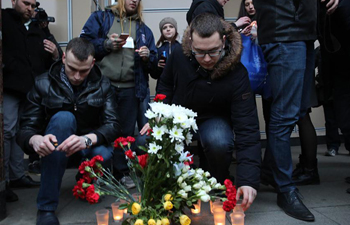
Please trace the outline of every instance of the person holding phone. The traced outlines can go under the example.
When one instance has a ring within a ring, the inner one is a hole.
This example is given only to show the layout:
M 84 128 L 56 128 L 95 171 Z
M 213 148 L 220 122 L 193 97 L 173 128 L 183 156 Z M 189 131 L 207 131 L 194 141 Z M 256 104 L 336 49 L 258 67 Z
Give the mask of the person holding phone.
M 147 109 L 149 100 L 149 74 L 153 76 L 157 68 L 157 51 L 153 34 L 151 30 L 143 21 L 142 8 L 142 2 L 139 0 L 121 0 L 115 5 L 106 7 L 105 11 L 95 11 L 89 18 L 83 28 L 80 36 L 92 42 L 95 48 L 96 53 L 95 57 L 103 75 L 107 76 L 111 82 L 117 95 L 118 115 L 119 115 L 123 132 L 121 136 L 134 136 L 136 121 L 138 121 L 138 127 L 142 128 L 147 121 L 144 115 Z M 121 149 L 116 149 L 114 153 L 114 159 L 113 164 L 115 177 L 123 183 L 128 188 L 133 188 L 135 185 L 132 180 L 128 175 L 129 170 L 127 164 L 124 153 Z
M 157 45 L 158 57 L 157 78 L 159 78 L 160 77 L 162 73 L 166 63 L 166 59 L 171 55 L 176 46 L 181 46 L 179 42 L 176 40 L 178 36 L 177 28 L 177 24 L 176 20 L 170 17 L 166 17 L 161 20 L 159 24 L 159 28 L 161 33 L 161 35 L 156 45 Z

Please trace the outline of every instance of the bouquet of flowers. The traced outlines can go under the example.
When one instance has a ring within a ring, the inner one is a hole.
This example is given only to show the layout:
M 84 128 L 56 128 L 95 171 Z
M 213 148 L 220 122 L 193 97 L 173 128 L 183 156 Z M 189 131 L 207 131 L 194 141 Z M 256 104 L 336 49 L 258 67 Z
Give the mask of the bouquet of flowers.
M 177 224 L 188 225 L 192 222 L 184 212 L 184 207 L 193 208 L 193 204 L 200 200 L 207 203 L 215 195 L 226 193 L 227 198 L 223 198 L 225 211 L 229 211 L 233 209 L 236 203 L 236 190 L 231 181 L 227 180 L 223 186 L 213 177 L 201 169 L 194 169 L 190 166 L 193 162 L 193 156 L 184 147 L 191 143 L 192 133 L 198 129 L 195 120 L 197 114 L 190 110 L 180 106 L 163 104 L 164 95 L 157 95 L 146 114 L 151 129 L 147 131 L 148 138 L 146 146 L 138 146 L 144 151 L 144 155 L 138 155 L 130 149 L 135 139 L 131 137 L 121 137 L 115 140 L 114 147 L 123 149 L 127 158 L 131 177 L 135 183 L 137 190 L 141 195 L 141 199 L 135 199 L 124 186 L 115 179 L 111 173 L 103 168 L 100 163 L 103 159 L 97 156 L 90 160 L 82 163 L 79 170 L 83 177 L 72 190 L 75 197 L 85 199 L 91 204 L 96 203 L 101 195 L 113 195 L 118 199 L 126 202 L 120 205 L 119 209 L 126 209 L 132 216 L 123 221 L 123 225 L 169 225 L 171 221 Z

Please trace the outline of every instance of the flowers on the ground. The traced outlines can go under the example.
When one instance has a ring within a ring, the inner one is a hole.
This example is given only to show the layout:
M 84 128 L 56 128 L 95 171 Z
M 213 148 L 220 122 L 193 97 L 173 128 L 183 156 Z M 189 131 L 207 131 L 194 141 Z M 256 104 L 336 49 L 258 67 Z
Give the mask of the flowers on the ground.
M 114 147 L 122 149 L 128 162 L 131 177 L 136 185 L 137 190 L 141 195 L 141 199 L 135 199 L 123 185 L 116 180 L 110 172 L 101 167 L 102 157 L 95 157 L 91 160 L 82 163 L 79 170 L 83 177 L 73 189 L 73 195 L 77 198 L 87 199 L 90 203 L 96 203 L 100 195 L 111 195 L 126 202 L 120 205 L 120 209 L 126 209 L 132 215 L 124 221 L 122 225 L 169 225 L 170 221 L 184 225 L 190 225 L 191 219 L 183 213 L 183 208 L 194 208 L 193 204 L 200 200 L 207 203 L 216 194 L 226 193 L 224 205 L 225 210 L 232 210 L 235 204 L 235 187 L 229 181 L 225 181 L 225 185 L 218 184 L 215 178 L 211 177 L 209 173 L 200 168 L 194 169 L 190 166 L 193 162 L 193 155 L 185 149 L 191 143 L 192 135 L 198 128 L 195 121 L 196 113 L 181 106 L 163 104 L 161 100 L 165 99 L 165 95 L 157 95 L 146 114 L 150 127 L 147 133 L 148 137 L 147 144 L 139 147 L 145 153 L 138 155 L 131 148 L 136 139 L 129 137 L 120 137 L 114 141 Z M 93 182 L 97 180 L 106 186 L 101 186 Z

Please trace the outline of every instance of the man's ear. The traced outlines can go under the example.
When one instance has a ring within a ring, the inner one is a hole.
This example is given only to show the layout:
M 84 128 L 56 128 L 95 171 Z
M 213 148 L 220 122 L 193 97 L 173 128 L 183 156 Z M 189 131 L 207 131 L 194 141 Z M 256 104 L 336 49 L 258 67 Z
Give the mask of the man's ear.
M 226 36 L 227 35 L 223 35 L 223 48 L 225 48 Z
M 67 53 L 63 52 L 62 59 L 62 63 L 65 64 L 66 62 L 66 54 Z
M 95 62 L 95 58 L 93 58 L 91 66 L 91 68 L 94 66 Z

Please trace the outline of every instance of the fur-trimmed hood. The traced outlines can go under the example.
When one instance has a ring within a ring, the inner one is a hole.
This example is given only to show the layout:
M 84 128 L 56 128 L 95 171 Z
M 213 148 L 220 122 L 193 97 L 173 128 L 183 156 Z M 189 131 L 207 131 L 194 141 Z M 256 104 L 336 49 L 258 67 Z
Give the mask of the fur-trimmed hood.
M 240 61 L 242 49 L 242 43 L 240 34 L 236 30 L 232 25 L 225 21 L 221 19 L 224 29 L 224 34 L 226 35 L 225 52 L 225 56 L 220 60 L 218 62 L 211 73 L 211 79 L 217 79 L 228 74 L 228 71 L 232 70 Z M 193 57 L 191 49 L 190 32 L 190 26 L 188 26 L 184 33 L 183 37 L 182 42 L 183 53 L 188 57 L 195 60 L 195 57 Z

